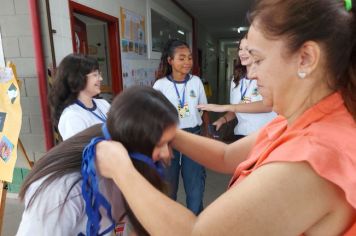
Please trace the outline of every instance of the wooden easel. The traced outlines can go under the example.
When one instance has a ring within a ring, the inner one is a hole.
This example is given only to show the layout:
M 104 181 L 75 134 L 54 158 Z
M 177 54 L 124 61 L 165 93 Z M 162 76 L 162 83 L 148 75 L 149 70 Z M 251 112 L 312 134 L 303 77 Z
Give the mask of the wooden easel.
M 7 182 L 1 181 L 0 182 L 0 234 L 1 236 L 3 222 L 5 209 L 6 196 L 7 194 L 8 186 Z M 34 163 L 31 161 L 30 160 L 24 147 L 20 139 L 18 139 L 18 146 L 24 155 L 27 163 L 28 163 L 30 169 L 32 169 Z M 17 70 L 13 67 L 11 62 L 7 62 L 9 63 L 7 64 L 13 68 L 13 72 L 15 76 L 15 78 L 17 78 L 16 71 Z M 20 88 L 21 84 L 17 79 L 19 88 Z
M 7 182 L 1 181 L 0 182 L 0 234 L 1 236 L 3 222 L 5 209 L 6 196 L 7 194 L 8 186 Z M 34 163 L 31 161 L 30 160 L 24 147 L 20 139 L 18 141 L 18 148 L 20 148 L 25 157 L 25 158 L 30 169 L 32 169 Z

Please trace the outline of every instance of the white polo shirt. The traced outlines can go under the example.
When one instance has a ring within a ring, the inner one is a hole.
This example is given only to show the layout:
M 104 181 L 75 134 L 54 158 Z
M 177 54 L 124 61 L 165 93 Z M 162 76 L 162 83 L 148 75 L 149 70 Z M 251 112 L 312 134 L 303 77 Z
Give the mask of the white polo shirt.
M 268 112 L 264 113 L 235 113 L 238 120 L 238 124 L 234 129 L 234 135 L 248 135 L 258 130 L 267 123 L 274 119 L 278 115 L 274 112 Z M 257 80 L 251 80 L 244 78 L 242 78 L 239 83 L 239 85 L 235 88 L 235 83 L 231 79 L 230 99 L 230 103 L 232 104 L 249 103 L 258 101 L 262 101 L 262 97 L 259 93 L 257 87 Z
M 103 121 L 89 111 L 74 103 L 64 109 L 60 117 L 58 125 L 58 129 L 61 137 L 65 140 L 78 133 L 89 127 L 99 123 L 103 123 Z M 92 99 L 96 102 L 97 107 L 93 112 L 101 117 L 107 117 L 107 114 L 110 108 L 110 104 L 106 100 L 102 99 Z
M 189 108 L 189 116 L 183 118 L 179 118 L 180 121 L 179 126 L 180 129 L 187 128 L 191 128 L 202 124 L 202 119 L 197 107 L 198 104 L 207 104 L 207 100 L 203 85 L 200 78 L 193 75 L 189 75 L 190 77 L 185 86 L 185 82 L 176 82 L 177 89 L 179 94 L 180 94 L 181 100 L 184 92 L 185 96 L 185 103 L 187 103 Z M 178 111 L 178 105 L 180 102 L 173 82 L 166 77 L 165 77 L 156 81 L 152 88 L 161 91 L 174 106 Z

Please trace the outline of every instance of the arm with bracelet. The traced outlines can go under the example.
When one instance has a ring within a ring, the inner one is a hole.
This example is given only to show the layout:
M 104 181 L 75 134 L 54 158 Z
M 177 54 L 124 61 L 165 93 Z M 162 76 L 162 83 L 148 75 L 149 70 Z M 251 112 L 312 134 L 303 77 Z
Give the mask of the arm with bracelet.
M 236 117 L 235 113 L 231 112 L 228 112 L 223 115 L 225 116 L 222 116 L 213 123 L 214 126 L 216 126 L 216 130 L 219 130 L 221 127 L 223 125 L 236 118 Z

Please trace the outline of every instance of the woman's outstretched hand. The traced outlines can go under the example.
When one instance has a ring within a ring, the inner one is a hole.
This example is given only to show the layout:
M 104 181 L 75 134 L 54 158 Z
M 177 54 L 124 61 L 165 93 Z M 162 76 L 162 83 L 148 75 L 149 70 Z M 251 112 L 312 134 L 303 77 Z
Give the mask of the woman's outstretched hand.
M 97 169 L 101 175 L 107 178 L 113 178 L 122 170 L 129 168 L 133 166 L 130 158 L 127 151 L 123 145 L 119 142 L 115 141 L 102 141 L 96 145 L 96 165 Z
M 202 110 L 205 111 L 222 112 L 228 111 L 226 110 L 226 105 L 211 104 L 201 104 L 197 105 L 197 108 Z

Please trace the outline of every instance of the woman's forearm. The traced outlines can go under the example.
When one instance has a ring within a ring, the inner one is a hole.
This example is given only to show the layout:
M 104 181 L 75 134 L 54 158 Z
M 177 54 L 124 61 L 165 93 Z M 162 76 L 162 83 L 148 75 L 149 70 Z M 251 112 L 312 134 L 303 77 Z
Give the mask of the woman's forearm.
M 264 105 L 262 101 L 258 101 L 256 102 L 246 103 L 234 104 L 230 106 L 234 107 L 230 110 L 236 113 L 263 113 L 270 112 L 272 111 L 272 107 L 271 107 Z
M 197 218 L 191 211 L 167 197 L 156 189 L 140 174 L 133 168 L 127 168 L 123 169 L 121 168 L 116 174 L 113 179 L 124 195 L 126 200 L 138 219 L 148 232 L 151 235 L 160 235 L 164 236 L 167 235 L 191 235 L 192 230 Z
M 233 174 L 238 164 L 245 160 L 248 154 L 256 140 L 257 134 L 251 135 L 234 143 L 229 145 L 219 141 L 203 137 L 186 132 L 182 130 L 178 130 L 172 144 L 174 148 L 188 156 L 190 158 L 206 167 L 215 171 L 228 174 Z

